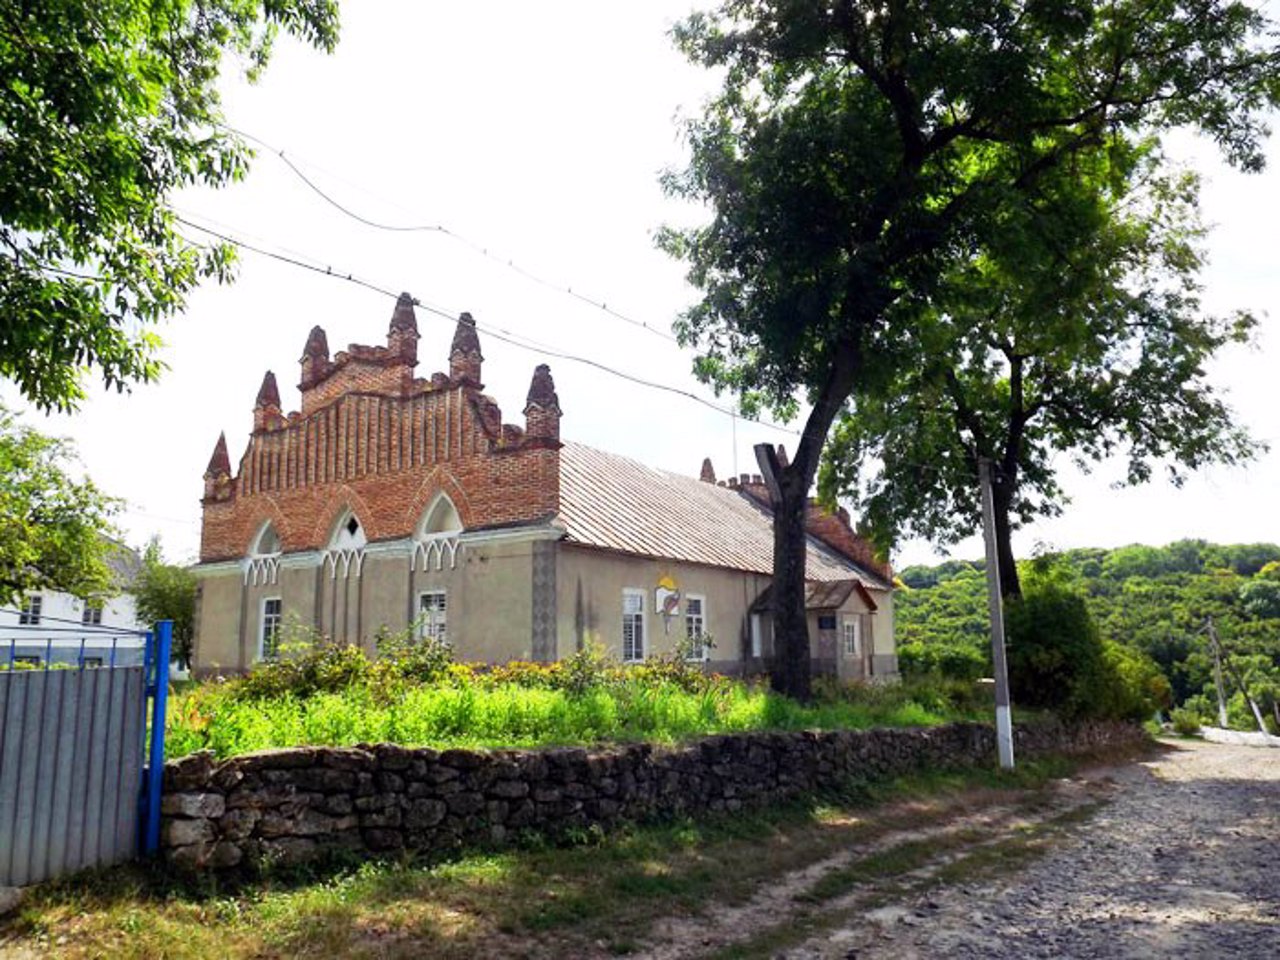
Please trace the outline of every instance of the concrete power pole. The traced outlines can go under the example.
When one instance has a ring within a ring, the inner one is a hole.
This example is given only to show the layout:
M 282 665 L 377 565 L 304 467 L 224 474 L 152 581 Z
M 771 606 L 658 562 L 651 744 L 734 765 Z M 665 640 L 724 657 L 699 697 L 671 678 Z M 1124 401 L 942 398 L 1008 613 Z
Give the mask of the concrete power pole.
M 986 458 L 979 458 L 979 467 L 989 602 L 995 687 L 997 745 L 1000 767 L 1006 770 L 1014 769 L 1013 738 L 1009 690 L 1006 660 L 1002 597 L 995 533 L 991 461 Z

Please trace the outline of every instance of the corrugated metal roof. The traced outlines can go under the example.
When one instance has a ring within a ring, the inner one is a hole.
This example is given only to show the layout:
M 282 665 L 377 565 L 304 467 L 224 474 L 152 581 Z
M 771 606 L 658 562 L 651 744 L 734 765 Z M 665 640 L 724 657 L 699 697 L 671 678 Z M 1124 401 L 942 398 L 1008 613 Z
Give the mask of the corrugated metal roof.
M 568 541 L 628 553 L 731 568 L 765 574 L 772 574 L 773 546 L 772 519 L 767 510 L 737 491 L 693 478 L 648 467 L 628 458 L 574 443 L 565 443 L 560 451 L 560 520 L 566 529 Z M 809 536 L 806 575 L 809 580 L 838 581 L 855 577 L 877 585 L 879 580 L 815 539 Z

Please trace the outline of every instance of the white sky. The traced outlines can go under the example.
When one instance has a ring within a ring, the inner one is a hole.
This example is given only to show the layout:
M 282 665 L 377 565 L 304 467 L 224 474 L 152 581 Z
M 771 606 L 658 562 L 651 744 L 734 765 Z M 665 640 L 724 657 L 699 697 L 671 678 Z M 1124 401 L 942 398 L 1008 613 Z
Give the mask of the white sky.
M 663 198 L 657 174 L 685 160 L 675 118 L 695 114 L 713 82 L 674 52 L 666 32 L 690 7 L 689 0 L 623 4 L 568 0 L 539 4 L 507 0 L 467 3 L 385 2 L 344 4 L 342 41 L 332 57 L 284 40 L 259 85 L 225 84 L 228 123 L 281 149 L 330 195 L 369 218 L 397 224 L 440 224 L 492 253 L 491 258 L 440 233 L 388 233 L 363 226 L 328 206 L 269 152 L 262 150 L 246 182 L 219 192 L 190 192 L 177 201 L 184 215 L 250 241 L 458 312 L 468 309 L 478 322 L 710 397 L 690 374 L 691 353 L 513 271 L 505 261 L 662 330 L 696 295 L 683 281 L 683 267 L 653 248 L 652 234 L 663 222 L 688 222 L 699 214 Z M 383 343 L 393 303 L 377 293 L 244 252 L 233 286 L 206 285 L 191 298 L 186 313 L 162 328 L 168 371 L 160 382 L 118 397 L 99 388 L 75 417 L 27 418 L 44 430 L 74 438 L 88 474 L 104 489 L 129 501 L 121 525 L 135 546 L 159 532 L 171 559 L 193 559 L 198 551 L 201 478 L 219 431 L 225 430 L 234 466 L 246 445 L 255 395 L 267 368 L 276 372 L 286 410 L 298 408 L 298 359 L 312 324 L 324 326 L 333 353 L 351 343 Z M 637 387 L 593 369 L 504 344 L 481 334 L 487 390 L 516 424 L 535 364 L 549 360 L 564 412 L 561 436 L 695 476 L 703 457 L 711 455 L 718 474 L 755 471 L 750 445 L 761 440 L 791 444 L 792 437 L 723 416 L 685 399 Z M 1280 455 L 1274 451 L 1246 470 L 1214 468 L 1176 491 L 1161 480 L 1138 490 L 1111 490 L 1121 465 L 1066 479 L 1073 502 L 1063 518 L 1022 531 L 1015 546 L 1023 554 L 1039 541 L 1058 548 L 1202 537 L 1220 542 L 1280 540 L 1274 503 L 1280 482 Z M 1207 175 L 1203 209 L 1215 227 L 1205 301 L 1214 309 L 1244 307 L 1274 314 L 1280 306 L 1276 227 L 1280 220 L 1280 148 L 1271 149 L 1275 170 L 1245 178 L 1216 162 L 1212 149 L 1182 138 L 1177 152 Z M 1280 345 L 1275 318 L 1268 318 L 1256 349 L 1227 352 L 1213 370 L 1247 426 L 1279 448 L 1274 355 Z M 419 376 L 446 368 L 452 325 L 419 309 Z M 899 566 L 935 559 L 928 544 L 906 543 L 893 560 Z M 975 539 L 954 550 L 959 557 L 981 554 Z

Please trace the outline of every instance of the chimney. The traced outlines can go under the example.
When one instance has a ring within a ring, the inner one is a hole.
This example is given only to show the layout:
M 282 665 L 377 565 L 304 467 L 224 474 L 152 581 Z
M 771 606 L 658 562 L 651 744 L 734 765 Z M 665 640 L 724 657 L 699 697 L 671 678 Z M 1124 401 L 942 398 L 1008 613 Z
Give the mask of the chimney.
M 482 357 L 475 322 L 470 313 L 465 312 L 460 315 L 450 351 L 450 380 L 456 383 L 465 383 L 482 389 L 481 372 Z
M 307 339 L 301 359 L 301 381 L 298 389 L 305 391 L 312 387 L 328 373 L 329 365 L 329 351 L 326 334 L 319 325 L 313 327 Z
M 225 499 L 230 491 L 230 465 L 225 437 L 225 433 L 221 433 L 204 475 L 204 500 L 211 500 Z
M 700 475 L 700 480 L 704 482 L 716 484 L 716 477 L 710 457 L 703 459 Z
M 388 335 L 388 348 L 390 352 L 412 366 L 417 364 L 417 344 L 420 337 L 417 326 L 414 299 L 408 292 L 402 292 L 398 298 L 390 323 Z
M 267 370 L 257 396 L 254 409 L 254 431 L 259 432 L 263 430 L 275 429 L 282 425 L 283 419 L 279 393 L 275 377 L 273 372 Z
M 562 413 L 559 405 L 554 383 L 548 364 L 541 364 L 536 367 L 530 386 L 524 411 L 526 419 L 526 437 L 531 440 L 553 441 L 558 443 L 560 434 L 560 420 Z

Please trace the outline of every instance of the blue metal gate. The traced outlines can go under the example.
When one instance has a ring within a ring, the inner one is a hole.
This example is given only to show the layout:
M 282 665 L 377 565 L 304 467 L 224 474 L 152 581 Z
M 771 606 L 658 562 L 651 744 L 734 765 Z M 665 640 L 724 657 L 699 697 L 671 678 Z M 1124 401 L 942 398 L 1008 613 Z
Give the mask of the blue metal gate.
M 39 626 L 17 627 L 14 638 L 0 641 L 0 886 L 30 884 L 88 867 L 115 863 L 158 849 L 164 725 L 172 624 L 165 620 L 149 633 L 103 628 L 45 617 Z

